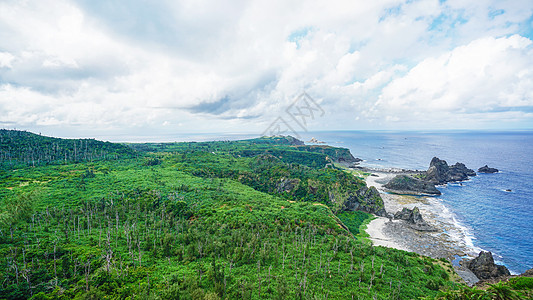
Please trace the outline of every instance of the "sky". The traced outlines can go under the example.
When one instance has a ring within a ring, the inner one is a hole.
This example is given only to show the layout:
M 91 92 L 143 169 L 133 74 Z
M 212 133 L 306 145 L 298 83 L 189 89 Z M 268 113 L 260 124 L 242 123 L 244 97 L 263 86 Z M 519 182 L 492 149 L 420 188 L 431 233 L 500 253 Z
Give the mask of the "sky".
M 326 130 L 451 130 L 455 129 L 524 130 L 533 129 L 533 1 L 506 0 L 389 0 L 305 1 L 275 0 L 266 1 L 190 0 L 181 1 L 113 0 L 0 0 L 0 128 L 21 129 L 61 137 L 93 137 L 115 141 L 164 139 L 187 133 L 245 133 L 261 135 L 276 132 L 284 133 Z

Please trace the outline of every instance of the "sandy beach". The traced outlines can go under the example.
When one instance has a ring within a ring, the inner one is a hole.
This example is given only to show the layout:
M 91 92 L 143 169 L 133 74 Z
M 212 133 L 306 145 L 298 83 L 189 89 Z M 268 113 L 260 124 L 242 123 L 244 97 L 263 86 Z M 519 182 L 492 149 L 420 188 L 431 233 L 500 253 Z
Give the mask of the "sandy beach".
M 404 221 L 396 220 L 391 221 L 387 218 L 379 217 L 369 223 L 367 227 L 367 231 L 373 244 L 410 251 L 435 258 L 443 258 L 453 259 L 455 255 L 464 256 L 468 253 L 467 245 L 461 245 L 458 238 L 459 234 L 453 235 L 454 227 L 452 220 L 448 220 L 442 216 L 447 214 L 446 209 L 436 198 L 425 196 L 418 196 L 391 194 L 384 191 L 383 185 L 399 173 L 375 172 L 366 178 L 367 185 L 376 187 L 380 193 L 384 203 L 386 211 L 391 215 L 403 208 L 413 209 L 415 206 L 419 208 L 424 218 L 428 223 L 436 228 L 437 232 L 430 232 L 420 231 L 410 228 Z
M 370 239 L 373 245 L 377 246 L 381 246 L 398 249 L 402 250 L 409 251 L 409 249 L 399 243 L 397 239 L 392 238 L 384 233 L 387 225 L 386 223 L 390 220 L 387 218 L 381 217 L 377 217 L 377 218 L 371 221 L 367 226 L 366 232 L 370 235 Z M 400 222 L 398 221 L 392 221 L 395 222 Z
M 383 199 L 386 211 L 391 215 L 405 207 L 411 209 L 418 207 L 427 223 L 437 229 L 435 232 L 418 231 L 412 228 L 404 221 L 378 217 L 369 223 L 366 230 L 373 245 L 382 246 L 413 252 L 434 258 L 446 258 L 451 261 L 460 256 L 472 256 L 478 254 L 464 240 L 468 240 L 461 228 L 454 222 L 453 216 L 438 198 L 426 196 L 399 195 L 386 192 L 382 186 L 399 173 L 395 172 L 373 172 L 366 179 L 367 185 L 376 187 Z M 470 271 L 455 265 L 457 273 L 470 285 L 478 280 Z

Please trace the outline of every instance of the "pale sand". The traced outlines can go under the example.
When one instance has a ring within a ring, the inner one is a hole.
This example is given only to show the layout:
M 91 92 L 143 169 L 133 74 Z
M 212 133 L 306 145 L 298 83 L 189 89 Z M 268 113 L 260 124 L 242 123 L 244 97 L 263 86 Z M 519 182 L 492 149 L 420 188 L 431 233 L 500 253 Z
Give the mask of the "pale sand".
M 373 172 L 374 176 L 367 176 L 366 181 L 368 186 L 373 186 L 377 188 L 383 200 L 386 211 L 391 215 L 405 207 L 411 209 L 417 206 L 420 210 L 427 223 L 439 229 L 438 232 L 421 232 L 410 228 L 406 222 L 398 220 L 394 220 L 390 223 L 388 218 L 379 217 L 368 224 L 366 231 L 369 235 L 373 245 L 377 245 L 409 251 L 436 258 L 441 257 L 449 258 L 456 254 L 460 255 L 464 255 L 465 245 L 460 244 L 447 233 L 454 230 L 453 225 L 443 221 L 439 216 L 443 213 L 440 206 L 430 197 L 425 197 L 393 194 L 387 193 L 383 190 L 383 185 L 399 173 Z
M 418 201 L 408 201 L 413 197 L 391 194 L 385 193 L 383 187 L 384 184 L 391 180 L 395 176 L 399 174 L 395 173 L 389 173 L 375 172 L 371 173 L 378 176 L 368 176 L 366 179 L 367 186 L 372 186 L 376 187 L 380 194 L 384 202 L 385 210 L 389 213 L 393 214 L 397 211 L 402 209 L 403 205 L 401 204 L 407 204 L 404 202 L 410 202 L 415 203 Z
M 401 250 L 410 251 L 405 247 L 401 246 L 392 239 L 385 235 L 383 231 L 387 222 L 389 222 L 388 218 L 381 217 L 377 217 L 377 218 L 371 221 L 367 226 L 366 232 L 371 236 L 369 238 L 374 246 L 382 246 Z

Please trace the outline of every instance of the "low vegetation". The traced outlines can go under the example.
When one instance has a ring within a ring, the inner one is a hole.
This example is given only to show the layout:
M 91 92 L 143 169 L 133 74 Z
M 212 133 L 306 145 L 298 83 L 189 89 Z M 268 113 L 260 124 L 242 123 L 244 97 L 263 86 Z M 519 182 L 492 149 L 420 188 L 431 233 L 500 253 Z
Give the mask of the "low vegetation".
M 56 140 L 50 144 L 46 138 L 13 131 L 4 131 L 2 138 L 3 157 L 0 174 L 0 299 L 343 299 L 416 299 L 420 297 L 441 297 L 473 291 L 451 281 L 448 263 L 404 251 L 372 246 L 361 237 L 360 227 L 373 216 L 365 212 L 345 210 L 342 202 L 350 197 L 364 203 L 364 197 L 358 191 L 367 189 L 363 181 L 333 166 L 332 162 L 349 159 L 345 150 L 336 148 L 301 146 L 292 138 L 270 138 L 232 142 L 111 145 L 86 142 L 86 153 L 94 153 L 100 147 L 106 147 L 106 156 L 70 156 L 63 160 L 42 154 L 35 164 L 29 158 L 31 153 L 71 153 L 72 145 L 78 148 L 84 140 Z M 531 284 L 524 280 L 505 285 L 517 293 Z M 29 150 L 16 157 L 16 145 L 31 145 Z

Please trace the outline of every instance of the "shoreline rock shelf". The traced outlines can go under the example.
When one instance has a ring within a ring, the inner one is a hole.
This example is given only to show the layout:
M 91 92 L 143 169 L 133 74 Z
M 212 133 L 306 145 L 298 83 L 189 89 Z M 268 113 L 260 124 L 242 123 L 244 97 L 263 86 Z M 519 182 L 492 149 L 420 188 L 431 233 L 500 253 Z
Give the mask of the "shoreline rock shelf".
M 405 175 L 396 175 L 393 179 L 383 186 L 385 188 L 392 192 L 403 194 L 408 194 L 425 195 L 423 194 L 432 195 L 441 195 L 441 192 L 432 183 L 415 178 L 411 176 Z
M 376 169 L 360 166 L 355 168 L 371 173 L 366 179 L 368 185 L 375 185 L 380 191 L 388 212 L 396 211 L 395 215 L 389 214 L 389 222 L 378 219 L 372 227 L 371 239 L 386 239 L 391 247 L 414 252 L 435 258 L 445 257 L 451 261 L 455 256 L 464 257 L 467 252 L 467 246 L 458 244 L 451 236 L 446 233 L 448 226 L 455 226 L 446 220 L 442 220 L 436 217 L 437 212 L 425 206 L 437 201 L 429 200 L 424 197 L 410 197 L 406 195 L 415 195 L 438 196 L 440 192 L 435 185 L 444 185 L 448 183 L 457 182 L 460 186 L 462 181 L 467 180 L 471 177 L 477 175 L 475 171 L 458 162 L 451 166 L 445 161 L 434 156 L 427 171 L 415 171 L 387 168 Z M 462 260 L 459 265 L 454 265 L 455 272 L 470 286 L 481 280 L 481 283 L 513 277 L 505 266 L 495 264 L 491 252 L 482 252 L 475 258 Z M 499 171 L 486 165 L 478 169 L 478 173 L 494 173 Z M 420 202 L 424 204 L 421 211 L 416 205 Z M 430 224 L 423 218 L 422 213 L 429 219 Z M 508 188 L 506 192 L 512 192 Z

